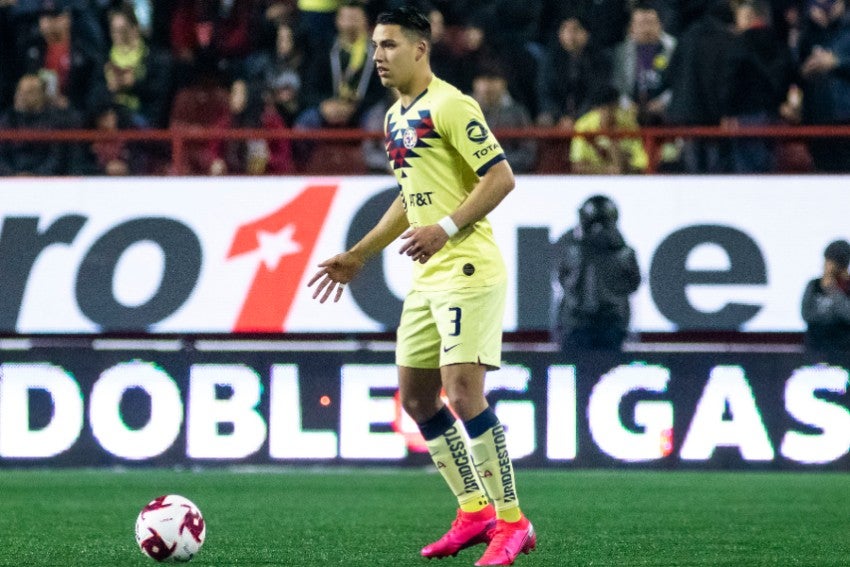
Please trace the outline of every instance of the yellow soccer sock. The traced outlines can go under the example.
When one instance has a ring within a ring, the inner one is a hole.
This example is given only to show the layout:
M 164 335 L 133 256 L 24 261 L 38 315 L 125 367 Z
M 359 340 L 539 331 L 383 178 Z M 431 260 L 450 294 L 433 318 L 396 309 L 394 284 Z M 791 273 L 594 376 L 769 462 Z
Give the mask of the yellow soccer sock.
M 475 466 L 484 488 L 494 503 L 498 518 L 511 522 L 519 521 L 522 516 L 516 491 L 514 471 L 507 451 L 504 427 L 489 407 L 478 416 L 466 422 L 465 426 L 471 439 L 470 448 Z
M 467 495 L 458 498 L 459 506 L 462 511 L 468 513 L 472 513 L 477 512 L 487 507 L 490 503 L 489 499 L 482 489 L 476 494 Z
M 445 406 L 434 417 L 419 425 L 434 464 L 457 499 L 461 509 L 466 512 L 474 512 L 486 507 L 488 501 L 469 452 L 466 434 L 461 425 Z

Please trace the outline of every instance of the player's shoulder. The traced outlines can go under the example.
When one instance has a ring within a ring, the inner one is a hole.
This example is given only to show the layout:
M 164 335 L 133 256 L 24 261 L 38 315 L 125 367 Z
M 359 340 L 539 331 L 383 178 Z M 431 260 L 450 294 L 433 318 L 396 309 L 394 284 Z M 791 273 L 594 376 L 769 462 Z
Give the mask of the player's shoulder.
M 431 100 L 431 106 L 452 107 L 459 102 L 467 103 L 474 102 L 473 98 L 465 94 L 460 89 L 449 83 L 435 76 L 429 87 L 429 92 Z
M 428 105 L 436 124 L 441 128 L 445 128 L 449 124 L 460 122 L 466 123 L 470 117 L 480 115 L 480 109 L 474 98 L 465 94 L 452 84 L 436 79 L 432 82 L 433 92 Z

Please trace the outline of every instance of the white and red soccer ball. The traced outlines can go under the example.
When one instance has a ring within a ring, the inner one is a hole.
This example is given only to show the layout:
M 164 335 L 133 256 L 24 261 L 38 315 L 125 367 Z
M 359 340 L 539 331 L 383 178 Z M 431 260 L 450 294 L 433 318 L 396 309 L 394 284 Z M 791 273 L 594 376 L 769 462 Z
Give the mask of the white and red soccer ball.
M 136 521 L 135 528 L 136 541 L 144 554 L 159 562 L 187 562 L 197 554 L 205 539 L 206 528 L 203 516 L 197 506 L 185 497 L 171 494 L 158 497 L 146 505 L 141 511 Z

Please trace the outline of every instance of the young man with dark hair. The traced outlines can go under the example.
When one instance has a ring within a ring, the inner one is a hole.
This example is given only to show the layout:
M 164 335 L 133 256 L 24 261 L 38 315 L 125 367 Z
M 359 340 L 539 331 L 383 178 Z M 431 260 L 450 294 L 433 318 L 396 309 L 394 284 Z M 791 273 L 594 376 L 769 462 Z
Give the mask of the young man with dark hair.
M 382 85 L 396 89 L 401 97 L 388 110 L 385 125 L 387 151 L 401 191 L 375 227 L 349 250 L 322 262 L 308 285 L 318 284 L 313 298 L 339 300 L 346 284 L 353 279 L 367 260 L 401 237 L 404 241 L 400 251 L 414 262 L 414 283 L 405 301 L 397 336 L 396 360 L 402 406 L 419 426 L 436 466 L 457 498 L 460 507 L 451 528 L 442 538 L 420 550 L 423 557 L 447 557 L 478 543 L 489 543 L 476 565 L 511 565 L 519 554 L 531 551 L 537 543 L 533 527 L 519 509 L 512 464 L 507 452 L 505 430 L 484 396 L 485 373 L 500 366 L 502 322 L 506 292 L 506 270 L 486 217 L 515 186 L 513 173 L 497 140 L 488 129 L 478 103 L 432 74 L 430 63 L 430 24 L 424 14 L 405 6 L 379 15 L 373 35 L 374 59 Z M 452 411 L 440 399 L 444 388 Z
M 850 274 L 847 269 L 850 264 L 850 243 L 842 239 L 831 242 L 824 251 L 824 265 L 822 275 L 809 281 L 805 289 L 801 304 L 801 314 L 807 325 L 805 338 L 808 350 L 821 354 L 846 356 L 850 355 Z

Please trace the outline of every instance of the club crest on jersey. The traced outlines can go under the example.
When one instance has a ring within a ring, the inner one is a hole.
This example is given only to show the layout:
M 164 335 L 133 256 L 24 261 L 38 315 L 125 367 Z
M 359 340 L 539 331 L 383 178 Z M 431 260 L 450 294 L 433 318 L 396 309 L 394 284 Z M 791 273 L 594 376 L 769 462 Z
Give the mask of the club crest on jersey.
M 482 143 L 487 140 L 489 132 L 485 126 L 480 122 L 472 118 L 466 127 L 466 133 L 469 140 L 476 143 Z
M 416 146 L 418 138 L 415 128 L 409 127 L 404 130 L 403 135 L 403 143 L 404 147 L 408 149 L 412 149 Z

